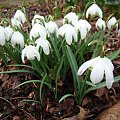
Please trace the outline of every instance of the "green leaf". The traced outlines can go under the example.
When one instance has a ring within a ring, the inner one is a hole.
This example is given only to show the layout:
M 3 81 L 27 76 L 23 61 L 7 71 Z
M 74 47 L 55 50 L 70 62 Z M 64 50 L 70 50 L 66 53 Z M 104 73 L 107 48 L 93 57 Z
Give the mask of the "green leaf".
M 59 61 L 58 65 L 56 69 L 55 75 L 55 79 L 56 89 L 55 98 L 57 98 L 57 93 L 58 89 L 57 91 L 58 81 L 58 76 L 63 64 L 64 56 L 63 54 L 63 56 Z
M 106 81 L 96 84 L 96 86 L 91 87 L 83 94 L 86 94 L 90 92 L 91 91 L 101 88 L 106 87 Z M 114 78 L 115 81 L 113 82 L 116 82 L 120 80 L 120 76 L 118 76 Z
M 69 62 L 70 64 L 70 66 L 72 71 L 72 74 L 73 74 L 74 84 L 76 85 L 74 87 L 77 87 L 77 81 L 79 81 L 79 77 L 77 76 L 78 66 L 74 55 L 71 49 L 69 46 L 67 46 L 67 51 L 66 51 L 66 54 Z M 76 80 L 77 80 L 77 81 Z
M 46 78 L 47 74 L 46 73 L 41 81 L 40 88 L 40 99 L 42 105 L 42 90 L 44 82 Z
M 89 46 L 96 43 L 101 43 L 101 41 L 99 40 L 95 40 L 91 41 L 88 45 Z
M 26 81 L 16 86 L 15 88 L 17 88 L 23 85 L 31 83 L 41 83 L 43 81 L 40 80 L 28 80 L 30 81 Z M 48 87 L 52 89 L 52 88 L 48 83 L 44 82 L 43 82 L 44 84 L 48 86 Z
M 61 102 L 68 97 L 73 97 L 73 95 L 71 94 L 67 94 L 63 96 L 62 97 L 59 101 L 59 104 Z
M 39 76 L 37 74 L 31 71 L 27 70 L 13 70 L 11 71 L 6 71 L 0 72 L 0 74 L 5 74 L 18 73 L 28 73 L 36 75 L 38 78 Z
M 33 102 L 37 103 L 41 103 L 39 101 L 28 99 L 24 99 L 21 101 L 26 102 L 30 102 L 35 103 Z
M 17 64 L 12 64 L 14 65 L 7 65 L 10 66 L 23 67 L 30 68 L 34 70 L 36 69 L 32 67 L 27 65 Z
M 111 53 L 110 54 L 108 57 L 108 58 L 112 59 L 110 60 L 117 59 L 119 56 L 120 58 L 120 47 L 118 50 Z

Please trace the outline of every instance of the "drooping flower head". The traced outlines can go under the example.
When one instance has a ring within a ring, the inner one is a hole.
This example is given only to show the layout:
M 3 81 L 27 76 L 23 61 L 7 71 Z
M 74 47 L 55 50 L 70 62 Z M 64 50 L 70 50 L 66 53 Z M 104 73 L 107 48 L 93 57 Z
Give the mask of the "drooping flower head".
M 8 41 L 11 39 L 13 33 L 13 29 L 9 26 L 7 27 L 5 27 L 5 33 L 7 42 Z
M 4 27 L 0 26 L 0 45 L 3 45 L 1 46 L 5 45 L 6 36 L 5 35 L 5 31 Z
M 50 45 L 49 41 L 41 37 L 34 42 L 37 44 L 36 47 L 39 51 L 40 46 L 41 47 L 46 55 L 49 55 L 50 53 L 50 49 L 51 45 Z
M 80 19 L 77 23 L 76 21 L 75 28 L 78 30 L 76 31 L 80 31 L 81 39 L 85 39 L 87 34 L 90 30 L 91 29 L 91 25 L 85 20 Z
M 113 17 L 107 22 L 107 26 L 109 30 L 115 25 L 116 29 L 118 28 L 118 24 L 115 23 L 118 21 L 116 19 L 115 17 Z M 115 24 L 116 24 L 116 25 Z
M 86 13 L 86 17 L 87 19 L 89 15 L 93 16 L 97 16 L 101 18 L 103 17 L 103 14 L 101 9 L 97 4 L 93 4 L 87 9 Z
M 85 71 L 87 68 L 92 67 L 92 72 L 91 70 L 90 78 L 93 84 L 96 84 L 101 82 L 104 77 L 104 75 L 105 73 L 106 83 L 107 88 L 111 88 L 114 81 L 114 78 L 113 73 L 114 67 L 110 59 L 106 58 L 107 57 L 102 58 L 99 56 L 86 62 L 81 65 L 79 69 L 77 74 L 80 75 L 82 75 Z
M 15 19 L 16 18 L 11 18 L 11 23 L 13 27 L 19 27 L 20 28 L 22 26 L 21 22 Z
M 96 23 L 96 28 L 99 29 L 106 31 L 105 30 L 106 26 L 105 21 L 104 21 L 100 18 L 99 18 Z
M 45 22 L 44 16 L 41 16 L 36 14 L 33 18 L 32 21 L 32 26 L 36 23 L 38 23 L 42 25 L 43 25 L 43 22 Z
M 22 56 L 21 54 L 22 62 L 25 63 L 24 57 L 25 58 L 26 56 L 28 60 L 34 60 L 36 57 L 39 62 L 40 60 L 40 55 L 36 47 L 31 45 L 29 45 L 25 47 L 22 51 Z
M 52 21 L 47 22 L 49 23 L 45 23 L 46 31 L 47 29 L 48 33 L 52 34 L 56 33 L 57 35 L 58 31 L 58 27 L 56 23 Z
M 77 31 L 76 30 L 72 25 L 68 24 L 64 24 L 63 26 L 59 28 L 58 33 L 60 36 L 64 37 L 65 36 L 66 41 L 68 45 L 71 45 L 73 37 L 76 43 L 77 41 Z
M 25 23 L 27 21 L 25 15 L 21 10 L 17 10 L 14 16 L 14 19 L 18 20 L 20 23 Z
M 63 23 L 64 25 L 67 18 L 68 23 L 72 23 L 74 26 L 75 22 L 79 21 L 78 20 L 78 15 L 77 17 L 76 13 L 71 12 L 69 13 L 68 14 L 64 16 Z
M 47 32 L 44 26 L 40 25 L 39 23 L 35 23 L 32 28 L 30 32 L 30 37 L 31 41 L 33 37 L 34 38 L 41 37 L 46 39 L 47 33 Z
M 24 37 L 19 31 L 15 31 L 17 32 L 14 32 L 11 38 L 11 44 L 13 47 L 17 44 L 19 44 L 22 49 L 24 46 Z

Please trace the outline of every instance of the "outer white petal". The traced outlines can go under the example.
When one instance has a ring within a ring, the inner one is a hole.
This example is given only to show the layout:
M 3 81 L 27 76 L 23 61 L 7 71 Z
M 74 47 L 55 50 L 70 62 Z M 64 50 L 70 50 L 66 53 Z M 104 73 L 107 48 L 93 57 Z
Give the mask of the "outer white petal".
M 47 22 L 49 23 L 45 23 L 46 28 L 48 32 L 52 34 L 53 33 L 57 33 L 58 27 L 56 23 L 52 21 Z
M 25 23 L 27 21 L 25 15 L 21 10 L 17 10 L 14 16 L 14 18 L 22 23 Z
M 104 67 L 105 65 L 103 60 L 102 59 L 104 58 L 100 58 L 97 62 L 99 63 L 93 63 L 97 65 L 94 65 L 94 66 L 90 75 L 90 77 L 91 81 L 95 84 L 101 82 L 104 76 Z
M 2 45 L 2 47 L 5 43 L 6 36 L 5 35 L 5 28 L 1 26 L 0 27 L 0 45 Z
M 120 37 L 120 28 L 118 31 L 118 37 Z
M 38 23 L 42 25 L 43 24 L 41 20 L 43 20 L 43 22 L 45 22 L 45 20 L 44 20 L 44 16 L 36 15 L 33 17 L 33 19 L 32 19 L 32 27 L 35 23 Z M 40 20 L 40 19 L 42 19 Z
M 36 60 L 40 61 L 40 55 L 36 48 L 34 50 L 33 48 L 34 54 L 34 56 L 38 59 Z
M 110 69 L 112 68 L 108 65 L 110 64 L 106 64 L 105 67 L 105 71 L 106 81 L 106 85 L 109 90 L 111 88 L 114 81 L 113 70 L 114 69 Z
M 104 61 L 106 65 L 110 67 L 111 70 L 114 70 L 114 67 L 110 59 L 109 59 L 105 57 L 104 56 Z
M 35 43 L 37 43 L 37 44 L 36 48 L 39 49 L 39 47 L 42 47 L 43 50 L 46 55 L 49 55 L 50 51 L 50 44 L 47 40 L 40 37 L 41 38 L 37 39 Z
M 21 47 L 24 47 L 24 38 L 22 34 L 20 32 L 16 31 L 17 32 L 14 32 L 11 38 L 11 43 L 14 48 L 15 44 L 20 44 Z
M 10 40 L 13 33 L 13 29 L 9 26 L 4 28 L 6 29 L 5 30 L 6 34 L 5 32 L 6 38 L 6 40 L 9 41 Z
M 87 34 L 87 29 L 85 27 L 81 27 L 80 31 L 81 37 L 81 39 L 85 39 Z
M 30 32 L 30 38 L 31 40 L 33 36 L 33 38 L 41 37 L 46 38 L 47 34 L 45 27 L 37 23 L 35 23 L 32 28 Z
M 75 24 L 73 23 L 77 21 L 78 21 L 78 15 L 77 17 L 76 13 L 71 12 L 69 13 L 68 14 L 64 16 L 63 23 L 64 25 L 65 23 L 65 19 L 67 19 L 69 23 Z
M 25 55 L 25 49 L 23 49 L 22 52 L 21 58 L 23 63 L 25 63 L 24 59 Z
M 40 60 L 40 55 L 38 51 L 35 46 L 29 45 L 30 46 L 26 46 L 22 51 L 22 57 L 21 55 L 23 63 L 24 61 L 24 56 L 26 56 L 28 60 L 34 60 L 35 58 L 36 57 L 39 62 Z
M 96 63 L 97 60 L 98 62 L 99 57 L 92 59 L 88 61 L 87 61 L 80 66 L 78 70 L 77 75 L 82 75 L 85 71 L 87 68 L 92 67 L 93 67 L 94 63 Z
M 117 21 L 115 17 L 113 17 L 107 22 L 107 26 L 109 30 L 113 27 L 111 26 L 114 26 Z M 116 30 L 118 28 L 118 24 L 116 24 Z
M 87 19 L 89 15 L 93 16 L 94 15 L 95 16 L 96 15 L 100 17 L 101 19 L 103 15 L 102 16 L 102 11 L 98 6 L 97 4 L 93 4 L 87 9 L 86 13 L 86 17 Z
M 2 47 L 5 43 L 5 36 L 4 32 L 1 31 L 0 34 L 0 45 L 2 45 Z
M 101 29 L 105 30 L 106 27 L 105 22 L 106 21 L 104 21 L 100 18 L 99 18 L 96 23 L 96 27 L 97 29 Z
M 21 27 L 22 26 L 21 22 L 17 20 L 14 18 L 12 18 L 11 21 L 12 26 L 14 27 L 18 26 L 16 27 Z
M 65 35 L 65 38 L 68 45 L 71 45 L 72 41 L 72 35 L 70 30 L 68 30 Z

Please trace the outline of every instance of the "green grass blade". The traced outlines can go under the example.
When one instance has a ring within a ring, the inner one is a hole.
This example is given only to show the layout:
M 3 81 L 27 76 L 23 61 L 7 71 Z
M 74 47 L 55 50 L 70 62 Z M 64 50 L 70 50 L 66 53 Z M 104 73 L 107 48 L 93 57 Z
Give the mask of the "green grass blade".
M 37 74 L 31 71 L 27 70 L 13 70 L 11 71 L 6 71 L 0 72 L 0 74 L 6 74 L 19 73 L 28 73 L 33 74 L 38 77 L 39 77 Z
M 71 94 L 67 94 L 63 96 L 62 97 L 59 101 L 59 104 L 61 102 L 68 97 L 73 97 L 73 95 Z
M 30 81 L 26 81 L 16 86 L 15 88 L 17 88 L 23 85 L 31 83 L 41 83 L 41 80 L 28 80 Z M 43 81 L 44 84 L 48 86 L 48 87 L 52 89 L 52 88 L 48 83 L 44 82 Z

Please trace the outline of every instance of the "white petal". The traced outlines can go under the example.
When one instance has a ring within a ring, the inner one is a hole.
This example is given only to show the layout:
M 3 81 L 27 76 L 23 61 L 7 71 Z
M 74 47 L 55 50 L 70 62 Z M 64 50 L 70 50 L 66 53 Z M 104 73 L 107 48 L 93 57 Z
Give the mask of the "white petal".
M 68 30 L 65 35 L 65 38 L 68 45 L 71 45 L 72 41 L 72 35 L 70 30 Z
M 105 67 L 105 71 L 106 81 L 106 85 L 109 90 L 111 88 L 114 81 L 113 73 L 113 69 L 112 71 L 109 66 L 106 65 Z
M 78 70 L 77 75 L 82 75 L 85 71 L 85 70 L 91 66 L 93 65 L 91 64 L 95 63 L 93 62 L 97 60 L 97 58 L 93 58 L 95 59 L 92 59 L 88 61 L 87 61 L 81 65 L 79 69 Z
M 94 66 L 91 73 L 90 77 L 91 81 L 95 84 L 101 82 L 104 76 L 104 61 L 102 59 L 101 57 L 98 62 L 97 60 L 98 63 L 93 63 L 97 65 L 94 65 Z
M 23 48 L 21 58 L 22 58 L 22 62 L 25 63 L 24 59 L 25 55 L 25 50 Z
M 81 38 L 82 40 L 86 38 L 87 33 L 87 29 L 83 26 L 83 28 L 82 26 L 80 30 Z

